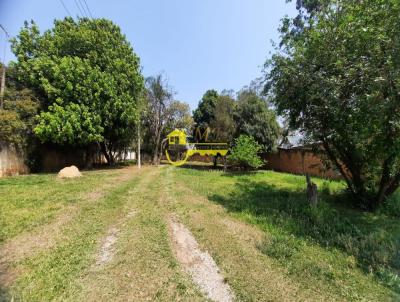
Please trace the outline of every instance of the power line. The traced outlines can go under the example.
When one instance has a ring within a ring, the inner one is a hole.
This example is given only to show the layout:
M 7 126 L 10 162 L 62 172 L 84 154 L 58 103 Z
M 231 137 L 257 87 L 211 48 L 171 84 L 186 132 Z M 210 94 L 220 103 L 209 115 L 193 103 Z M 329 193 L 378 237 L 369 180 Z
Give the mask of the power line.
M 84 3 L 86 7 L 88 12 L 89 12 L 90 17 L 93 19 L 93 16 L 86 1 L 87 0 L 83 0 Z
M 64 3 L 63 0 L 59 0 L 66 11 L 68 15 L 72 18 L 72 15 Z
M 10 36 L 3 26 L 0 24 L 0 27 L 4 32 L 8 39 L 9 37 L 10 39 Z
M 85 15 L 80 6 L 81 5 L 79 5 L 77 0 L 74 0 L 75 4 L 79 11 L 82 17 L 85 17 Z
M 84 6 L 81 1 L 82 0 L 78 0 L 79 3 L 86 17 L 89 18 L 89 15 L 86 10 Z
M 3 60 L 3 64 L 5 65 L 6 56 L 7 42 L 7 38 L 9 38 L 9 36 L 7 32 L 5 31 L 4 30 L 5 34 L 5 37 L 6 35 L 4 42 Z M 3 30 L 5 29 L 0 25 Z

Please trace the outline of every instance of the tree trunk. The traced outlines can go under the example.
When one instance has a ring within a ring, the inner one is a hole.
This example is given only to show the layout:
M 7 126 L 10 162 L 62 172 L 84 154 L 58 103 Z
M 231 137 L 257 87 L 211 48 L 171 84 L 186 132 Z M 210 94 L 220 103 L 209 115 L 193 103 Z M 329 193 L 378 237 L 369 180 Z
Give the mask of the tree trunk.
M 153 165 L 158 165 L 159 161 L 159 157 L 158 144 L 157 144 L 154 150 L 153 157 L 153 161 L 152 159 Z
M 338 169 L 340 173 L 346 182 L 348 187 L 351 191 L 354 195 L 355 194 L 355 190 L 354 189 L 353 184 L 348 174 L 345 170 L 342 164 L 340 163 L 339 162 L 331 149 L 327 141 L 326 141 L 322 138 L 321 138 L 324 148 L 327 153 L 330 160 L 334 162 L 335 165 Z
M 107 152 L 107 150 L 106 146 L 104 142 L 100 142 L 99 145 L 100 145 L 100 149 L 106 160 L 109 165 L 110 163 L 110 158 Z
M 160 157 L 159 158 L 160 150 L 161 132 L 163 131 L 163 127 L 159 127 L 158 131 L 156 135 L 155 143 L 155 147 L 153 153 L 153 165 L 158 165 Z
M 112 154 L 111 150 L 107 150 L 107 147 L 105 143 L 104 142 L 100 142 L 100 148 L 102 153 L 106 159 L 108 165 L 113 165 L 114 163 L 114 158 Z
M 213 168 L 217 168 L 217 162 L 218 156 L 214 156 L 213 161 Z
M 141 169 L 141 144 L 140 127 L 140 123 L 139 121 L 137 131 L 138 136 L 137 141 L 137 161 L 138 169 Z
M 386 198 L 392 195 L 398 188 L 400 184 L 400 174 L 395 175 L 397 176 L 391 178 L 386 175 L 384 175 L 383 174 L 381 183 L 380 188 L 377 194 L 370 202 L 370 207 L 372 210 L 376 209 L 385 202 Z
M 399 188 L 400 184 L 400 173 L 396 175 L 386 191 L 385 196 L 388 197 L 391 195 Z
M 85 161 L 84 166 L 85 164 L 85 169 L 91 169 L 93 166 L 93 151 L 95 146 L 92 144 L 90 144 L 86 147 L 85 152 Z

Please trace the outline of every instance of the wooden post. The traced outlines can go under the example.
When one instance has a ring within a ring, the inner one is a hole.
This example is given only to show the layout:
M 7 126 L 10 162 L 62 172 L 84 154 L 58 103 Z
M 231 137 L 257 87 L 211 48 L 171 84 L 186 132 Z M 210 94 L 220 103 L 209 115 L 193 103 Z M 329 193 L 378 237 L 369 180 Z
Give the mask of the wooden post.
M 2 68 L 1 82 L 0 91 L 0 109 L 4 108 L 3 107 L 3 102 L 5 87 L 5 82 L 6 70 L 5 63 L 3 63 Z
M 137 163 L 138 169 L 141 169 L 141 150 L 140 152 L 141 147 L 140 140 L 141 140 L 140 135 L 140 122 L 139 120 L 138 127 L 138 139 L 137 146 L 138 144 L 137 153 Z
M 6 37 L 6 41 L 4 45 L 4 51 L 3 60 L 2 71 L 0 87 L 0 109 L 4 108 L 3 107 L 3 102 L 5 87 L 6 66 L 6 62 L 5 62 L 7 43 L 7 38 L 11 38 L 10 37 L 8 33 L 2 25 L 0 23 L 0 30 L 1 28 L 4 32 Z
M 317 185 L 313 182 L 312 182 L 310 177 L 308 173 L 306 174 L 307 190 L 307 197 L 308 201 L 312 207 L 316 207 L 318 203 L 318 196 Z

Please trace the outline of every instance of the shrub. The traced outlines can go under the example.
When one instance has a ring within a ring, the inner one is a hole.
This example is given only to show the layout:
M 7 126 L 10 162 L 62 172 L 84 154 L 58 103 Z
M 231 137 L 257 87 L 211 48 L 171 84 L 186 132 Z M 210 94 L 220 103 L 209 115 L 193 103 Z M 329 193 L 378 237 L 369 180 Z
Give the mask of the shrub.
M 0 108 L 0 140 L 21 150 L 31 143 L 29 141 L 33 136 L 33 129 L 35 125 L 35 117 L 39 110 L 39 103 L 32 91 L 28 90 L 29 89 L 18 90 L 11 88 L 6 91 L 5 99 L 1 110 Z
M 230 149 L 230 155 L 228 156 L 228 160 L 232 165 L 240 167 L 246 169 L 257 169 L 263 165 L 263 161 L 258 155 L 258 154 L 262 148 L 262 146 L 256 142 L 254 138 L 250 136 L 246 135 L 240 135 L 236 140 L 235 138 L 235 143 L 234 147 Z
M 23 143 L 24 139 L 23 134 L 26 130 L 26 126 L 20 118 L 17 112 L 0 109 L 0 141 L 8 143 L 14 145 L 19 146 Z

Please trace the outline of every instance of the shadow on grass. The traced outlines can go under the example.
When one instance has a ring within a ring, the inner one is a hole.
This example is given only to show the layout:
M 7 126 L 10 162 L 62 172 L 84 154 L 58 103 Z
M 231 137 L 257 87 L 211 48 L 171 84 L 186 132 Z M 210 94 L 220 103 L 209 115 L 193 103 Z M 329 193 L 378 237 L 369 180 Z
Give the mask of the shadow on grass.
M 215 168 L 213 164 L 214 163 L 198 162 L 188 162 L 183 165 L 178 167 L 178 168 L 183 169 L 195 170 L 204 171 L 217 171 L 224 172 L 223 176 L 228 176 L 247 175 L 251 175 L 263 170 L 253 170 L 255 171 L 247 170 L 235 170 L 230 168 L 224 169 L 224 165 L 219 163 Z M 165 163 L 168 164 L 170 163 Z
M 189 162 L 184 165 L 178 167 L 178 168 L 183 169 L 188 169 L 204 171 L 210 171 L 208 170 L 217 171 L 223 171 L 224 169 L 224 167 L 220 165 L 217 165 L 217 167 L 214 167 L 212 163 L 203 163 L 193 162 Z
M 390 288 L 400 293 L 400 282 L 398 275 L 400 271 L 400 247 L 399 224 L 395 220 L 382 216 L 359 212 L 342 206 L 338 207 L 334 205 L 334 199 L 339 198 L 320 193 L 320 202 L 317 208 L 311 208 L 308 204 L 304 190 L 287 190 L 266 182 L 254 181 L 248 178 L 237 178 L 234 191 L 228 195 L 216 194 L 208 196 L 209 200 L 222 205 L 230 212 L 245 214 L 247 219 L 251 222 L 269 230 L 272 235 L 272 240 L 260 247 L 261 251 L 284 262 L 297 253 L 301 252 L 302 238 L 326 248 L 337 248 L 354 257 L 356 264 L 366 272 L 372 271 Z

